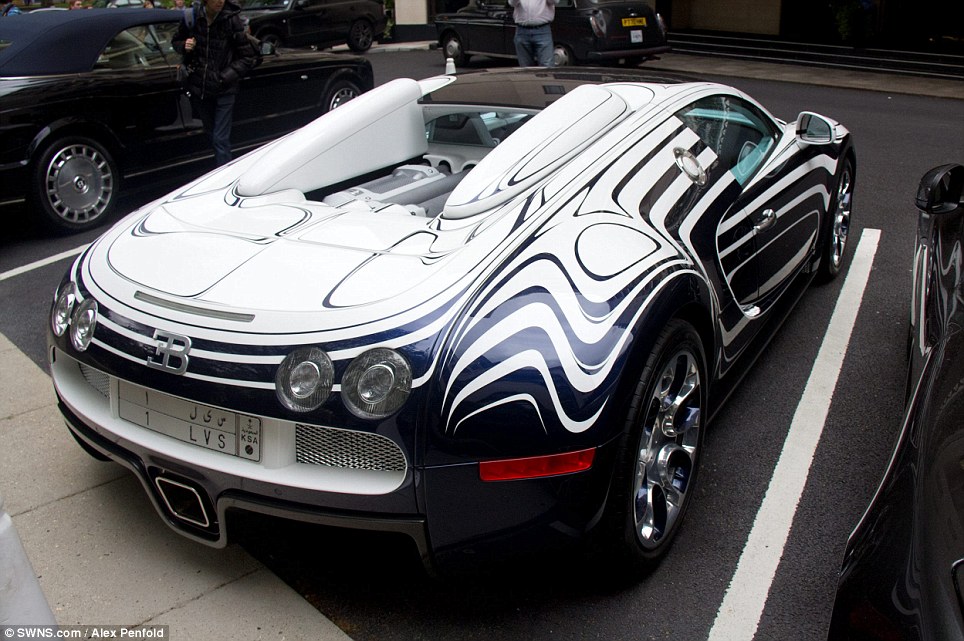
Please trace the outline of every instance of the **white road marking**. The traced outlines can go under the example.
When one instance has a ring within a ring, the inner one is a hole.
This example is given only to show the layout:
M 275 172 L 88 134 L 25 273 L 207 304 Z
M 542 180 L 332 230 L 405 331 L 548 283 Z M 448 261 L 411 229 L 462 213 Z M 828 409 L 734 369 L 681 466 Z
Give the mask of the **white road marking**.
M 90 245 L 84 245 L 61 253 L 5 272 L 0 273 L 0 282 L 4 281 L 8 279 L 22 274 L 48 265 L 78 254 L 84 251 Z
M 755 635 L 773 579 L 780 561 L 826 419 L 880 239 L 880 230 L 865 229 L 856 250 L 811 374 L 794 416 L 773 476 L 731 581 L 710 632 L 708 641 L 751 641 Z

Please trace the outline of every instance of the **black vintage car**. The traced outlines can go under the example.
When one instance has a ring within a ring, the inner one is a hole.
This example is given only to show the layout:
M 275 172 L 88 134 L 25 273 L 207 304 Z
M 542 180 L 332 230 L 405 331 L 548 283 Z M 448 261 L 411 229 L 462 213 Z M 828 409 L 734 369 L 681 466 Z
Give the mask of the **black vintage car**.
M 242 0 L 243 15 L 249 19 L 252 32 L 261 40 L 280 46 L 329 46 L 346 43 L 352 51 L 359 53 L 367 51 L 383 32 L 387 23 L 382 0 Z
M 212 156 L 211 146 L 175 76 L 180 57 L 169 44 L 183 15 L 179 11 L 136 9 L 94 9 L 86 11 L 36 11 L 0 22 L 0 206 L 26 200 L 49 227 L 62 232 L 78 232 L 99 224 L 108 217 L 123 182 L 144 179 L 165 168 L 207 162 Z M 373 86 L 373 73 L 367 59 L 308 51 L 270 53 L 243 83 L 235 108 L 232 141 L 237 152 L 244 152 L 297 128 Z
M 964 276 L 961 257 L 964 252 L 964 165 L 945 165 L 928 172 L 921 181 L 916 204 L 920 210 L 913 274 L 906 413 L 890 463 L 874 499 L 848 542 L 840 577 L 828 640 L 835 641 L 882 639 L 947 641 L 964 639 L 964 332 Z
M 669 51 L 664 23 L 650 6 L 638 0 L 559 0 L 552 25 L 554 44 L 554 65 L 561 66 L 584 62 L 595 63 L 624 61 L 629 64 L 637 64 L 650 57 Z M 440 48 L 446 58 L 452 58 L 457 66 L 465 65 L 471 55 L 515 58 L 513 10 L 504 0 L 481 1 L 476 4 L 474 0 L 457 12 L 438 14 L 435 19 Z

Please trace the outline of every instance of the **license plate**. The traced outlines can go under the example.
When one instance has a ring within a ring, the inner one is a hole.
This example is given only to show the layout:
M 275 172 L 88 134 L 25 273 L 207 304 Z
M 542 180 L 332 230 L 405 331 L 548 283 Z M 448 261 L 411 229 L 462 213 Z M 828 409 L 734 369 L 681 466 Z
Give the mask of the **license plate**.
M 641 30 L 630 30 L 630 41 L 634 44 L 638 44 L 643 42 L 643 34 Z
M 623 27 L 632 27 L 637 26 L 646 27 L 648 23 L 646 17 L 637 17 L 635 18 L 623 18 L 621 22 Z
M 151 430 L 197 446 L 254 461 L 260 461 L 261 418 L 224 410 L 186 400 L 126 382 L 119 381 L 119 415 L 123 419 Z

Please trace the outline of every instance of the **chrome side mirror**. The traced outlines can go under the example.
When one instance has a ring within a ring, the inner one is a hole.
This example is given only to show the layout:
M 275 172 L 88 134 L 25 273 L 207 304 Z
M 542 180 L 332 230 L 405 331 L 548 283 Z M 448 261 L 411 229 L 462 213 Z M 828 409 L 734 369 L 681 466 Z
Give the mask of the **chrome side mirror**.
M 817 145 L 828 144 L 832 143 L 836 137 L 835 124 L 823 116 L 810 112 L 801 112 L 796 122 L 796 133 L 797 139 L 804 143 Z
M 916 204 L 919 209 L 930 214 L 941 214 L 950 213 L 961 207 L 962 192 L 964 192 L 964 166 L 957 164 L 948 164 L 931 169 L 921 178 L 916 198 Z

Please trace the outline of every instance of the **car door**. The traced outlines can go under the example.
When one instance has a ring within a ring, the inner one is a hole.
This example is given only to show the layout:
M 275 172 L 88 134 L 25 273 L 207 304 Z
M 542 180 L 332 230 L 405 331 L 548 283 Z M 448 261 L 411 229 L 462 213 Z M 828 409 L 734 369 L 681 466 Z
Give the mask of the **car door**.
M 208 147 L 198 122 L 192 123 L 189 103 L 176 78 L 176 67 L 181 59 L 169 44 L 178 23 L 167 22 L 137 26 L 120 32 L 105 46 L 91 72 L 92 82 L 102 87 L 97 111 L 122 143 L 126 157 L 125 166 L 135 171 L 142 164 L 158 165 L 160 160 L 175 161 L 201 153 Z
M 820 147 L 802 147 L 797 144 L 795 129 L 792 123 L 781 129 L 760 111 L 745 102 L 734 106 L 732 113 L 739 113 L 741 125 L 735 145 L 739 150 L 732 171 L 745 190 L 734 206 L 735 217 L 743 219 L 752 229 L 754 244 L 753 255 L 747 263 L 756 278 L 756 289 L 747 309 L 749 313 L 764 313 L 779 300 L 781 295 L 810 260 L 818 242 L 821 221 L 825 220 L 829 199 L 827 172 L 833 173 L 835 162 L 821 151 Z
M 697 187 L 685 205 L 686 211 L 702 210 L 691 234 L 695 243 L 713 243 L 713 247 L 702 246 L 697 252 L 704 258 L 704 269 L 717 292 L 719 304 L 719 327 L 724 357 L 720 367 L 727 368 L 751 342 L 763 324 L 759 305 L 761 282 L 770 281 L 772 271 L 781 271 L 772 250 L 761 254 L 761 230 L 776 223 L 770 217 L 768 200 L 759 196 L 766 191 L 746 190 L 773 156 L 780 137 L 779 125 L 755 106 L 736 96 L 720 94 L 701 98 L 676 111 L 675 116 L 698 137 L 698 143 L 689 148 L 673 150 L 680 170 L 689 175 Z
M 328 8 L 326 0 L 292 0 L 290 10 L 287 14 L 288 35 L 287 44 L 294 46 L 317 44 L 324 39 L 322 35 L 326 28 Z
M 773 150 L 778 134 L 777 126 L 754 107 L 738 97 L 720 94 L 702 98 L 679 110 L 675 115 L 698 136 L 704 148 L 712 153 L 713 161 L 697 163 L 695 158 L 678 157 L 678 162 L 685 171 L 706 173 L 699 179 L 709 184 L 721 179 L 734 184 L 739 193 L 734 204 L 718 219 L 715 233 L 720 270 L 734 300 L 749 313 L 759 296 L 761 263 L 757 233 L 773 222 L 768 211 L 768 202 L 754 199 L 743 190 L 764 160 Z
M 322 101 L 325 89 L 335 71 L 340 70 L 338 61 L 318 61 L 297 63 L 297 59 L 310 56 L 297 52 L 291 52 L 285 56 L 271 55 L 265 56 L 264 62 L 243 79 L 235 104 L 232 134 L 232 144 L 237 149 L 242 150 L 278 137 L 322 115 Z
M 465 13 L 465 24 L 458 29 L 466 52 L 486 54 L 504 57 L 515 57 L 514 40 L 515 27 L 512 17 L 512 8 L 503 0 L 502 1 L 480 3 L 477 11 Z

